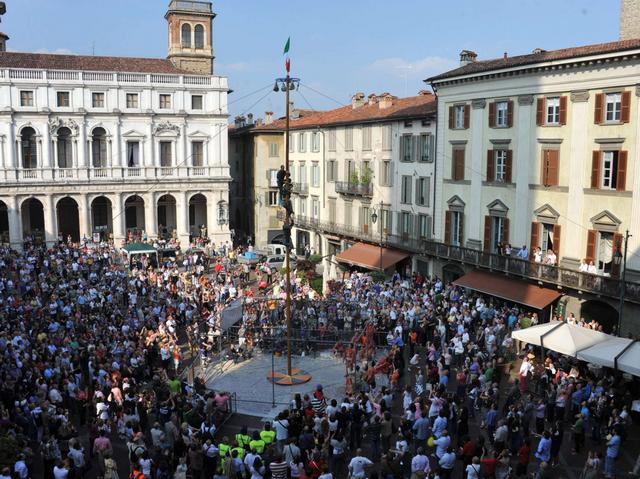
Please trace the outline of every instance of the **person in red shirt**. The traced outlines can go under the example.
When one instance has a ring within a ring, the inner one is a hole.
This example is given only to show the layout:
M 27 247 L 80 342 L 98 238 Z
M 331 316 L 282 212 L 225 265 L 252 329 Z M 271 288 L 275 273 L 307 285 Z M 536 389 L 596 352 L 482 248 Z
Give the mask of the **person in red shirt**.
M 471 464 L 473 458 L 476 454 L 476 447 L 475 443 L 471 440 L 469 436 L 465 436 L 463 439 L 463 445 L 460 451 L 460 455 L 464 465 L 465 470 L 467 465 Z
M 481 466 L 483 473 L 483 478 L 491 479 L 495 477 L 495 473 L 498 463 L 495 453 L 490 456 L 484 457 L 481 461 Z
M 518 463 L 516 469 L 516 476 L 519 477 L 526 476 L 531 454 L 530 439 L 526 438 L 523 443 L 518 452 Z

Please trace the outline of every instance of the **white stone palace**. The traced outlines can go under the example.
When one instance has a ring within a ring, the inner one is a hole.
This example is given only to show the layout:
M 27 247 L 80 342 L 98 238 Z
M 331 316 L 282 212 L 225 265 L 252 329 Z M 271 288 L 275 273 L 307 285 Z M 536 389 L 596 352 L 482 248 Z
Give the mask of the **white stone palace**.
M 98 233 L 104 238 L 111 236 L 117 245 L 128 235 L 145 233 L 149 238 L 176 233 L 183 246 L 188 244 L 190 234 L 200 234 L 201 225 L 206 226 L 209 237 L 216 243 L 230 240 L 228 217 L 229 170 L 227 148 L 227 79 L 213 74 L 212 22 L 215 15 L 209 2 L 172 0 L 166 15 L 169 31 L 169 58 L 165 59 L 63 55 L 6 52 L 3 44 L 0 53 L 0 241 L 19 249 L 26 237 L 52 244 L 59 237 L 78 239 Z

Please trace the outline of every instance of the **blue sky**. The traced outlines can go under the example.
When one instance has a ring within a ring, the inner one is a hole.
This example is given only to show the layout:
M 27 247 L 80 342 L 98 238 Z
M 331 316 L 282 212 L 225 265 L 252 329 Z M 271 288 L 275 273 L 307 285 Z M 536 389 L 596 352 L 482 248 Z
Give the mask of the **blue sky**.
M 459 50 L 475 50 L 481 59 L 526 53 L 537 47 L 551 49 L 618 40 L 619 0 L 453 0 L 446 2 L 427 0 L 346 0 L 302 1 L 246 0 L 220 0 L 215 2 L 214 41 L 217 73 L 228 76 L 233 93 L 230 98 L 230 113 L 234 115 L 251 111 L 259 117 L 267 110 L 282 111 L 282 94 L 270 92 L 274 78 L 283 74 L 282 50 L 287 37 L 293 38 L 291 51 L 293 74 L 302 78 L 302 88 L 293 98 L 297 106 L 316 109 L 331 108 L 347 103 L 354 92 L 377 93 L 388 91 L 399 96 L 412 95 L 422 88 L 424 78 L 457 66 Z M 106 55 L 165 57 L 167 49 L 167 36 L 164 15 L 169 0 L 10 0 L 0 29 L 11 37 L 8 45 L 11 50 Z

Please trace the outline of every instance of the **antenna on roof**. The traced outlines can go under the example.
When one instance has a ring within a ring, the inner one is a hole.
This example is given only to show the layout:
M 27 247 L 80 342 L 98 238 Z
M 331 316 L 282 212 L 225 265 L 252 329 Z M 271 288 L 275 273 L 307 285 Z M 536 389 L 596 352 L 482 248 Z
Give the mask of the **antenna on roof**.
M 92 41 L 92 56 L 95 56 L 95 41 Z

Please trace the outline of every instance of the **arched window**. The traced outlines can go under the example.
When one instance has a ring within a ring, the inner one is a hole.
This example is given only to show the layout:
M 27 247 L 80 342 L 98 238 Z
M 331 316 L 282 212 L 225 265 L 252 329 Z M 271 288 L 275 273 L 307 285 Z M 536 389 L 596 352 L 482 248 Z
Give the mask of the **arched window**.
M 29 169 L 37 168 L 37 147 L 35 130 L 31 127 L 27 127 L 22 130 L 21 135 L 22 164 L 22 168 Z
M 205 40 L 204 35 L 204 27 L 199 24 L 195 26 L 194 30 L 194 34 L 195 40 L 194 38 L 195 48 L 198 49 L 203 49 L 204 47 Z
M 98 168 L 103 168 L 107 166 L 107 151 L 106 132 L 103 127 L 98 127 L 93 130 L 92 135 L 92 157 L 93 167 Z
M 191 47 L 191 28 L 190 24 L 184 24 L 182 25 L 181 30 L 181 41 L 182 47 L 189 48 Z
M 57 134 L 57 144 L 58 166 L 60 168 L 70 168 L 73 166 L 72 161 L 72 151 L 71 132 L 68 127 L 63 127 L 58 129 Z

